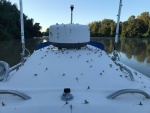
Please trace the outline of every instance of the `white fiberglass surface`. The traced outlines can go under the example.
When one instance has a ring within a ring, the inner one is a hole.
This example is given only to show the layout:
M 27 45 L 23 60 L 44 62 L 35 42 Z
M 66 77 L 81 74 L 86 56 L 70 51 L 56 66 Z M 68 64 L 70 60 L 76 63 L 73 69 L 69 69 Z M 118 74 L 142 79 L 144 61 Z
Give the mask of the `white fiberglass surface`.
M 120 96 L 113 100 L 105 98 L 110 94 L 118 90 L 125 89 L 140 89 L 150 94 L 150 83 L 148 78 L 142 75 L 134 70 L 130 69 L 135 77 L 135 81 L 131 81 L 128 73 L 121 71 L 119 66 L 114 63 L 103 50 L 102 50 L 89 45 L 79 50 L 75 49 L 69 49 L 59 50 L 53 46 L 49 46 L 39 50 L 35 51 L 19 69 L 11 74 L 6 82 L 0 82 L 0 88 L 4 90 L 15 90 L 20 91 L 30 96 L 32 99 L 25 101 L 15 96 L 15 98 L 11 95 L 4 95 L 0 96 L 0 102 L 6 104 L 1 108 L 2 113 L 8 113 L 13 110 L 16 113 L 31 113 L 35 112 L 38 113 L 42 112 L 49 113 L 47 112 L 59 113 L 57 112 L 68 113 L 72 112 L 76 113 L 83 112 L 89 113 L 93 111 L 97 113 L 101 112 L 106 113 L 110 112 L 121 113 L 122 110 L 129 113 L 134 113 L 132 112 L 140 113 L 144 110 L 144 113 L 148 113 L 150 110 L 148 106 L 150 104 L 150 100 L 139 94 L 125 94 Z M 63 94 L 64 88 L 71 88 L 71 93 L 74 98 L 66 104 L 66 102 L 61 100 L 61 95 Z

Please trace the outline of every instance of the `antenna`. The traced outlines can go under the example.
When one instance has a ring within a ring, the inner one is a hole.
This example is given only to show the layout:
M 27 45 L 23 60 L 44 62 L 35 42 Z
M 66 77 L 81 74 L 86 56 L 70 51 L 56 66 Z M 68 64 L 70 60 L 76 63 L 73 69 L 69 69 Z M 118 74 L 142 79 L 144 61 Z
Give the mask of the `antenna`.
M 22 49 L 22 53 L 21 54 L 24 59 L 25 53 L 25 45 L 24 32 L 24 24 L 23 15 L 23 11 L 22 0 L 20 0 L 20 17 L 21 31 L 21 37 Z
M 70 7 L 71 11 L 71 25 L 72 23 L 73 18 L 72 17 L 73 17 L 73 13 L 74 5 L 71 5 Z

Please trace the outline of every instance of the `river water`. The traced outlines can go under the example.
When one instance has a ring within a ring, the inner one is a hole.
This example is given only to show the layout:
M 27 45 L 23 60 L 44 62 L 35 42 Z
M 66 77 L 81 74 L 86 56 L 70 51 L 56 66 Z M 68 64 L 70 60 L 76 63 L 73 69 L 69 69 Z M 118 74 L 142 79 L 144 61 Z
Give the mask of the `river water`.
M 119 41 L 118 45 L 117 46 L 117 50 L 120 55 L 120 61 L 125 64 L 136 70 L 145 75 L 149 77 L 150 77 L 150 39 L 131 39 L 127 38 L 129 39 Z M 7 62 L 10 66 L 12 66 L 18 63 L 20 60 L 21 59 L 20 54 L 22 50 L 21 47 L 21 41 L 19 40 L 14 40 L 12 41 L 6 41 L 0 42 L 0 60 Z M 113 44 L 114 40 L 111 38 L 104 38 L 92 37 L 91 40 L 103 43 L 105 47 L 105 51 L 111 56 L 111 55 L 113 51 Z M 26 48 L 28 48 L 31 53 L 35 50 L 38 44 L 42 42 L 42 40 L 40 39 L 26 39 Z
M 150 39 L 143 39 L 139 38 L 139 39 L 128 38 L 124 40 L 120 40 L 117 46 L 117 49 L 116 49 L 120 55 L 120 61 L 125 64 L 134 69 L 147 76 L 148 77 L 150 77 Z M 113 51 L 114 41 L 114 39 L 110 38 L 103 38 L 93 37 L 92 40 L 95 41 L 103 43 L 105 47 L 106 52 L 111 56 Z

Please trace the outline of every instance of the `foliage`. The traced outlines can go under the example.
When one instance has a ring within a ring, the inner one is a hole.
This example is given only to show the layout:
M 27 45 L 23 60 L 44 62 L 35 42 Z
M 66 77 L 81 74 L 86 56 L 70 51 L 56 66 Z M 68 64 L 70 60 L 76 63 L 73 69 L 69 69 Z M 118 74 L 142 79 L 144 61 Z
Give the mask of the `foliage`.
M 49 28 L 47 28 L 45 32 L 42 32 L 43 36 L 48 36 L 49 34 Z
M 150 38 L 150 16 L 149 12 L 145 12 L 141 13 L 138 17 L 137 15 L 137 18 L 133 15 L 129 17 L 127 21 L 121 22 L 120 23 L 120 27 L 119 32 L 120 36 L 122 39 L 127 38 Z M 101 21 L 95 21 L 88 24 L 90 28 L 91 37 L 115 37 L 116 24 L 114 20 L 109 19 L 105 19 Z
M 100 25 L 101 27 L 101 22 L 98 22 L 96 21 L 91 23 L 90 22 L 89 27 L 91 27 L 90 33 L 92 37 L 97 37 L 99 35 Z
M 135 17 L 133 14 L 131 17 L 129 17 L 128 21 L 127 21 L 123 23 L 121 37 L 126 38 L 124 37 L 136 38 L 140 38 L 144 37 L 144 35 L 147 31 L 148 30 L 147 27 L 148 29 L 146 22 L 145 24 L 144 20 L 136 18 Z
M 115 36 L 115 31 L 116 25 L 114 21 L 110 19 L 105 19 L 101 21 L 96 21 L 88 24 L 90 28 L 90 33 L 92 37 L 99 37 L 97 36 L 110 37 Z
M 16 4 L 11 4 L 11 2 L 7 0 L 0 0 L 0 40 L 7 40 L 16 39 L 20 38 L 20 12 L 17 7 Z M 121 22 L 120 21 L 120 26 L 119 33 L 121 38 L 124 39 L 128 37 L 133 38 L 150 38 L 150 16 L 149 12 L 144 12 L 139 15 L 140 16 L 135 17 L 134 15 L 130 16 L 127 21 Z M 116 22 L 114 20 L 108 19 L 104 19 L 101 21 L 96 21 L 89 23 L 91 37 L 115 37 L 116 26 Z M 41 28 L 40 23 L 34 23 L 34 19 L 29 19 L 25 14 L 24 17 L 24 28 L 25 38 L 40 37 L 43 35 L 47 35 L 46 36 L 49 34 L 48 29 L 44 32 L 41 33 Z
M 11 2 L 6 0 L 0 0 L 0 40 L 7 40 L 16 39 L 20 38 L 20 12 L 17 7 L 16 4 L 11 4 Z M 41 30 L 40 32 L 41 26 L 38 24 L 40 23 L 34 23 L 34 20 L 33 19 L 29 19 L 25 14 L 24 17 L 24 26 L 25 38 L 39 37 L 42 36 Z

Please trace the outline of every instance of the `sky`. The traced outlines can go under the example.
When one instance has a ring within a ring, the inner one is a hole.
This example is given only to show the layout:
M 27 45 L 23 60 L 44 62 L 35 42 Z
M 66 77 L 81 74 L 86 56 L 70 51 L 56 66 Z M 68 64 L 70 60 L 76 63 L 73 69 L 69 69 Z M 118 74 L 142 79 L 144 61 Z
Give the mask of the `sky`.
M 117 17 L 119 5 L 119 1 L 121 0 L 22 0 L 23 4 L 23 10 L 24 14 L 28 16 L 28 18 L 33 18 L 34 20 L 34 22 L 40 23 L 40 26 L 42 26 L 42 31 L 45 31 L 51 25 L 53 25 L 57 23 L 60 24 L 66 24 L 70 23 L 71 17 L 70 5 L 74 5 L 73 18 L 73 23 L 77 23 L 86 25 L 87 24 L 94 21 L 100 21 L 104 19 L 111 19 L 115 21 L 117 21 Z M 121 15 L 120 21 L 125 21 L 132 15 L 137 16 L 146 11 L 146 12 L 150 12 L 150 0 L 123 0 L 122 6 L 123 4 Z M 20 10 L 19 1 L 20 0 L 8 0 L 13 4 L 17 4 L 19 10 Z

